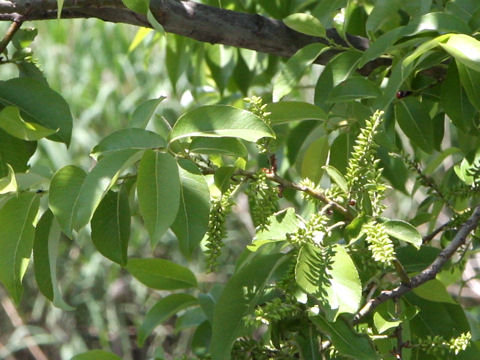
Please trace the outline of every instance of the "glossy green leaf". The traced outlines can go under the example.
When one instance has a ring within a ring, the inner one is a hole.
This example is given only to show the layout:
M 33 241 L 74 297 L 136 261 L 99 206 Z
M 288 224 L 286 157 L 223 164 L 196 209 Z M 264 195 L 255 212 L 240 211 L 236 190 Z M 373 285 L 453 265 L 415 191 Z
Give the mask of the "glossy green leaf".
M 319 315 L 310 317 L 310 319 L 322 332 L 326 333 L 340 354 L 356 359 L 369 360 L 373 360 L 380 359 L 372 347 L 368 339 L 365 335 L 361 335 L 357 333 L 341 318 L 340 318 L 334 322 L 329 322 L 322 316 Z
M 93 148 L 91 154 L 97 156 L 100 154 L 105 154 L 111 152 L 128 149 L 148 149 L 166 147 L 166 141 L 156 133 L 138 128 L 130 128 L 128 129 L 123 129 L 115 132 L 107 136 L 100 141 L 100 143 Z
M 208 155 L 213 154 L 225 155 L 238 157 L 247 158 L 248 154 L 248 150 L 242 141 L 236 138 L 223 137 L 219 138 L 209 137 L 198 137 L 193 139 L 190 145 L 189 150 L 195 153 Z
M 122 1 L 126 7 L 138 13 L 142 14 L 146 14 L 149 8 L 149 0 L 122 0 Z
M 172 230 L 178 238 L 180 250 L 185 257 L 190 258 L 194 251 L 199 245 L 207 230 L 210 211 L 210 195 L 209 188 L 204 176 L 194 163 L 188 160 L 182 159 L 178 161 L 178 170 L 180 181 L 180 201 L 178 213 L 172 225 Z
M 418 287 L 413 290 L 416 295 L 424 299 L 436 302 L 440 302 L 453 304 L 457 304 L 447 290 L 447 289 L 443 283 L 436 279 L 434 279 L 425 283 Z
M 476 71 L 471 69 L 458 61 L 456 62 L 461 83 L 466 92 L 467 96 L 471 103 L 479 112 L 480 109 L 480 73 Z
M 383 224 L 388 235 L 403 241 L 410 243 L 418 248 L 422 245 L 422 237 L 418 231 L 413 226 L 406 222 L 401 220 L 391 220 L 384 223 Z
M 378 97 L 381 93 L 377 85 L 370 81 L 362 77 L 353 77 L 344 81 L 333 88 L 329 96 L 327 101 L 333 103 L 350 101 L 360 99 L 365 99 L 374 98 Z
M 389 303 L 384 303 L 379 306 L 374 313 L 373 318 L 374 324 L 379 334 L 385 333 L 388 330 L 396 327 L 402 323 L 402 322 L 395 313 L 389 310 Z
M 71 360 L 121 360 L 121 358 L 113 353 L 102 350 L 91 350 L 77 355 L 72 358 Z
M 452 56 L 456 59 L 456 61 L 461 63 L 470 69 L 476 72 L 480 72 L 480 42 L 474 38 L 468 35 L 464 34 L 452 34 L 446 42 L 440 42 L 440 46 Z
M 32 142 L 21 140 L 10 135 L 0 129 L 0 177 L 8 176 L 9 171 L 8 166 L 11 166 L 15 172 L 23 172 L 27 171 L 28 167 L 27 165 L 28 161 L 35 151 L 37 146 L 37 142 Z
M 24 121 L 21 117 L 21 115 L 18 108 L 13 106 L 8 106 L 0 111 L 0 127 L 5 131 L 11 135 L 15 137 L 23 140 L 32 141 L 40 139 L 51 135 L 57 132 L 57 130 L 48 129 L 38 124 Z
M 174 126 L 170 135 L 170 143 L 182 139 L 189 137 L 234 137 L 254 142 L 264 137 L 275 137 L 273 130 L 262 121 L 259 117 L 248 111 L 229 106 L 219 105 L 212 105 L 210 106 L 203 106 L 185 113 L 178 119 Z
M 330 103 L 326 103 L 333 88 L 347 79 L 353 74 L 357 67 L 357 65 L 362 53 L 357 51 L 350 50 L 341 53 L 332 58 L 325 67 L 318 79 L 316 84 L 314 101 L 316 105 L 320 106 L 325 111 L 329 110 L 332 104 Z
M 156 99 L 151 99 L 146 101 L 136 108 L 130 119 L 129 126 L 133 128 L 138 128 L 145 129 L 158 108 L 158 105 L 167 97 L 161 96 Z
M 197 298 L 187 294 L 172 294 L 165 297 L 156 303 L 146 314 L 142 323 L 138 329 L 138 343 L 141 348 L 144 345 L 145 341 L 155 328 L 156 327 L 183 309 L 199 304 Z
M 346 193 L 348 193 L 348 187 L 347 182 L 342 173 L 334 167 L 330 165 L 325 165 L 324 168 L 330 177 L 340 188 L 340 189 Z
M 243 317 L 252 312 L 266 285 L 270 283 L 275 273 L 283 264 L 287 264 L 288 257 L 283 254 L 270 254 L 254 258 L 251 262 L 244 266 L 228 280 L 215 308 L 214 317 L 212 327 L 212 336 L 210 349 L 213 360 L 228 360 L 231 358 L 230 351 L 233 343 L 242 330 L 243 326 Z
M 417 99 L 412 97 L 407 97 L 396 103 L 395 108 L 395 113 L 397 121 L 403 132 L 405 133 L 412 143 L 418 146 L 423 150 L 430 154 L 433 150 L 433 126 L 432 121 L 427 111 Z
M 91 221 L 91 238 L 97 250 L 103 255 L 109 259 L 123 266 L 127 264 L 127 252 L 130 235 L 131 218 L 128 197 L 126 190 L 122 187 L 118 192 L 109 191 L 104 197 L 96 209 Z
M 132 258 L 128 260 L 126 268 L 137 280 L 148 287 L 159 290 L 170 290 L 190 288 L 197 286 L 197 281 L 194 274 L 187 268 L 165 259 L 151 258 Z
M 0 178 L 0 195 L 5 194 L 11 192 L 16 192 L 18 188 L 17 182 L 13 168 L 8 164 L 7 163 L 8 173 L 6 177 Z
M 358 272 L 352 260 L 346 251 L 345 248 L 339 245 L 335 245 L 331 248 L 323 251 L 319 247 L 312 244 L 307 244 L 301 247 L 298 257 L 295 272 L 295 278 L 298 285 L 308 293 L 318 296 L 322 301 L 326 301 L 325 305 L 335 312 L 335 317 L 342 313 L 354 313 L 358 310 L 362 297 L 362 288 Z
M 140 212 L 143 218 L 151 239 L 152 244 L 156 243 L 174 222 L 179 208 L 180 200 L 180 183 L 178 166 L 175 160 L 170 154 L 147 150 L 144 155 L 139 165 L 137 183 L 137 189 Z
M 408 245 L 410 246 L 403 246 L 396 249 L 396 253 L 397 257 L 407 272 L 408 273 L 417 273 L 421 271 L 431 264 L 439 254 L 440 249 L 425 245 L 418 249 L 416 247 Z
M 279 124 L 302 120 L 319 120 L 326 121 L 328 117 L 326 113 L 318 106 L 306 102 L 292 101 L 282 101 L 280 102 L 267 104 L 266 111 L 271 113 L 270 118 L 272 124 Z
M 321 37 L 325 37 L 326 31 L 324 27 L 318 19 L 311 15 L 306 13 L 295 13 L 290 15 L 283 19 L 283 23 L 292 29 L 305 34 L 313 36 Z
M 97 207 L 102 199 L 108 191 L 115 183 L 118 177 L 122 171 L 130 166 L 139 159 L 141 152 L 136 150 L 126 149 L 111 153 L 102 158 L 87 176 L 86 176 L 78 194 L 73 211 L 74 221 L 74 227 L 78 229 L 86 225 L 91 219 Z
M 306 46 L 298 51 L 286 62 L 278 75 L 273 79 L 273 101 L 276 102 L 289 93 L 299 84 L 301 78 L 305 73 L 308 68 L 320 54 L 328 49 L 325 44 L 314 43 Z
M 6 106 L 15 106 L 19 108 L 25 121 L 37 123 L 45 128 L 59 131 L 48 137 L 52 140 L 62 142 L 69 146 L 71 136 L 72 126 L 72 116 L 68 105 L 62 97 L 56 92 L 49 88 L 47 84 L 36 79 L 23 77 L 0 82 L 0 103 Z
M 14 197 L 7 201 L 0 210 L 0 245 L 1 250 L 0 255 L 0 280 L 16 303 L 19 303 L 23 291 L 22 280 L 28 265 L 32 250 L 34 238 L 34 231 L 33 222 L 36 216 L 39 205 L 39 198 L 35 193 L 20 193 L 18 197 Z
M 48 209 L 42 216 L 36 227 L 33 247 L 33 251 L 35 278 L 39 289 L 45 297 L 46 297 L 56 306 L 66 311 L 75 309 L 67 304 L 63 299 L 58 286 L 56 267 L 58 256 L 58 249 L 61 236 L 61 230 L 59 225 L 52 212 Z
M 85 171 L 73 165 L 68 165 L 58 170 L 54 175 L 51 181 L 49 191 L 49 207 L 57 219 L 63 231 L 68 237 L 72 237 L 72 232 L 74 217 L 74 209 L 78 200 L 78 195 L 86 176 Z
M 442 84 L 442 89 L 440 102 L 448 116 L 452 121 L 454 125 L 458 127 L 464 131 L 468 131 L 472 125 L 473 118 L 476 112 L 474 107 L 470 102 L 465 91 L 461 85 L 456 63 L 453 61 L 449 64 L 447 75 Z

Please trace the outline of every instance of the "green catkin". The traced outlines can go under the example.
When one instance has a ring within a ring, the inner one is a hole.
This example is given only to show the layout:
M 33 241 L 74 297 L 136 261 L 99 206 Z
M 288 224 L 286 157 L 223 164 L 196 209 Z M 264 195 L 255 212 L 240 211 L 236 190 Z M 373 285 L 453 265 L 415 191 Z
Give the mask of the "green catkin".
M 349 190 L 350 199 L 354 199 L 359 205 L 362 204 L 362 200 L 365 193 L 368 197 L 372 208 L 373 216 L 379 216 L 384 209 L 382 202 L 384 196 L 385 186 L 381 181 L 381 175 L 382 171 L 378 167 L 379 160 L 375 158 L 378 146 L 374 141 L 383 117 L 383 111 L 376 111 L 366 122 L 365 127 L 361 129 L 360 133 L 353 148 L 354 150 L 352 154 L 347 167 L 347 171 L 345 176 Z
M 291 244 L 296 245 L 302 245 L 307 243 L 311 243 L 320 246 L 324 236 L 329 234 L 326 227 L 328 221 L 328 217 L 321 213 L 314 213 L 306 223 L 304 227 L 299 227 L 295 233 L 287 234 L 287 239 Z
M 430 355 L 443 357 L 448 356 L 447 354 L 452 354 L 458 355 L 460 352 L 465 351 L 470 344 L 472 336 L 470 332 L 466 332 L 461 334 L 460 336 L 451 338 L 448 340 L 441 336 L 429 336 L 425 339 L 421 340 L 418 344 L 414 345 L 414 347 L 418 347 Z
M 366 240 L 368 244 L 368 248 L 371 252 L 374 260 L 383 264 L 387 266 L 391 265 L 393 260 L 395 259 L 395 253 L 394 246 L 386 231 L 385 226 L 381 223 L 377 223 L 376 221 L 372 221 L 364 226 L 363 228 L 366 234 Z
M 232 194 L 235 187 L 231 187 L 220 197 L 212 200 L 207 233 L 206 234 L 207 238 L 206 243 L 207 265 L 209 273 L 215 271 L 218 265 L 218 257 L 220 256 L 223 245 L 223 240 L 225 239 L 227 232 L 225 223 L 227 215 L 229 214 L 234 203 L 232 199 Z
M 277 205 L 278 193 L 277 189 L 267 178 L 265 172 L 259 171 L 254 180 L 250 181 L 246 193 L 249 198 L 251 216 L 254 224 L 258 231 L 267 230 L 270 224 L 269 217 L 277 211 Z
M 248 105 L 248 110 L 258 116 L 266 125 L 271 126 L 271 122 L 270 117 L 271 113 L 265 111 L 267 105 L 263 103 L 263 99 L 256 96 L 251 96 L 253 97 L 243 99 Z M 269 150 L 272 144 L 272 138 L 263 138 L 257 141 L 257 146 L 260 153 L 269 153 Z

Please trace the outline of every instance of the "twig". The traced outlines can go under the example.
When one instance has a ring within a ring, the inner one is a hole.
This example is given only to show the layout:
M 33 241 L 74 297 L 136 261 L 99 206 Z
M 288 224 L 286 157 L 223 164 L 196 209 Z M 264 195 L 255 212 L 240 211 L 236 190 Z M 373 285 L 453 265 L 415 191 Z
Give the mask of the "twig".
M 14 305 L 11 301 L 7 296 L 3 296 L 1 303 L 3 308 L 5 312 L 9 318 L 13 326 L 16 327 L 25 326 L 25 325 L 21 317 L 17 311 Z M 35 360 L 48 360 L 48 358 L 38 345 L 35 342 L 31 336 L 24 337 L 24 341 L 29 351 L 32 355 Z
M 464 244 L 468 235 L 477 227 L 480 221 L 480 206 L 478 206 L 470 217 L 460 228 L 451 242 L 436 258 L 429 266 L 417 275 L 411 278 L 411 283 L 409 287 L 403 284 L 392 290 L 383 291 L 376 297 L 365 304 L 363 308 L 358 311 L 354 318 L 353 322 L 357 324 L 364 318 L 370 314 L 381 304 L 389 300 L 398 298 L 406 293 L 430 280 L 434 279 L 436 275 L 452 256 L 454 255 L 458 248 Z
M 315 198 L 328 205 L 335 211 L 341 214 L 348 220 L 352 220 L 354 217 L 345 207 L 329 198 L 323 193 L 310 187 L 289 181 L 272 172 L 266 172 L 266 177 L 270 180 L 278 184 L 283 188 L 287 188 L 296 190 L 304 192 Z M 242 176 L 250 179 L 254 179 L 257 173 L 253 172 L 239 169 L 232 175 L 233 178 L 237 176 Z M 215 174 L 215 169 L 205 166 L 201 166 L 203 174 Z
M 452 220 L 449 221 L 441 225 L 437 228 L 431 233 L 423 237 L 422 242 L 422 244 L 425 244 L 429 242 L 439 233 L 446 229 L 452 222 Z
M 1 41 L 0 42 L 0 53 L 3 53 L 10 42 L 14 35 L 20 28 L 23 22 L 17 19 L 12 22 L 5 35 Z

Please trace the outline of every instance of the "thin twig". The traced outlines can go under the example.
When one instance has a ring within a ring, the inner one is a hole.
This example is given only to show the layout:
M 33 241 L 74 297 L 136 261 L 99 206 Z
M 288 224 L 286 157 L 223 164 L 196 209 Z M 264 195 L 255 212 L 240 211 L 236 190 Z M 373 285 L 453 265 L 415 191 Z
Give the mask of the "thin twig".
M 436 258 L 429 266 L 417 275 L 411 278 L 411 285 L 409 286 L 402 284 L 393 290 L 383 291 L 376 297 L 365 304 L 363 308 L 358 311 L 354 318 L 354 323 L 356 324 L 370 314 L 381 304 L 389 300 L 398 298 L 406 293 L 430 280 L 434 279 L 440 270 L 462 245 L 464 245 L 467 237 L 478 225 L 480 221 L 480 206 L 478 206 L 470 217 L 460 228 L 451 242 Z
M 452 222 L 452 220 L 449 221 L 443 224 L 438 227 L 431 233 L 423 237 L 422 242 L 422 244 L 425 244 L 429 242 L 439 233 L 446 229 Z
M 3 53 L 15 34 L 20 28 L 23 22 L 17 19 L 13 21 L 2 40 L 0 42 L 0 53 Z

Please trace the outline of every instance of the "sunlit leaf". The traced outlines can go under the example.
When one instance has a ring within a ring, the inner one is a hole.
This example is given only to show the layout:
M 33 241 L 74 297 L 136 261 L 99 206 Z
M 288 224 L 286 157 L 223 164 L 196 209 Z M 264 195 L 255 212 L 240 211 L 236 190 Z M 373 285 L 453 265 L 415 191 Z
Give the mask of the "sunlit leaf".
M 387 233 L 391 236 L 403 241 L 410 243 L 418 248 L 422 245 L 422 237 L 418 231 L 413 226 L 406 222 L 401 220 L 389 220 L 383 224 Z
M 284 24 L 293 29 L 299 32 L 304 33 L 308 35 L 320 37 L 325 37 L 326 32 L 324 27 L 318 19 L 311 15 L 306 13 L 296 13 L 290 15 L 283 19 Z
M 18 108 L 13 106 L 8 106 L 0 111 L 0 128 L 1 128 L 8 133 L 13 136 L 20 139 L 30 141 L 37 140 L 51 135 L 57 132 L 57 130 L 48 129 L 38 124 L 27 122 L 22 119 Z
M 130 119 L 129 126 L 133 128 L 138 128 L 145 129 L 158 107 L 158 105 L 167 97 L 161 96 L 156 99 L 151 99 L 146 101 L 136 108 Z
M 18 188 L 17 182 L 13 168 L 9 165 L 7 163 L 8 173 L 6 177 L 0 178 L 0 195 L 5 194 L 11 192 L 16 192 Z

